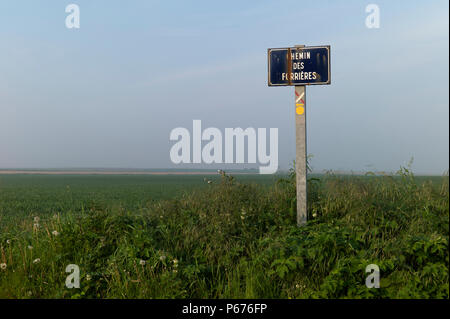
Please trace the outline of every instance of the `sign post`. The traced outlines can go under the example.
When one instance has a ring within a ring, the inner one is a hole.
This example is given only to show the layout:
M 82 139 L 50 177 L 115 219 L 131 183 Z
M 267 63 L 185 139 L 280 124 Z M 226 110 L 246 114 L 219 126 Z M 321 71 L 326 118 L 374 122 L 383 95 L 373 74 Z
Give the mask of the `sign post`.
M 306 224 L 307 220 L 307 154 L 306 131 L 306 90 L 305 86 L 295 86 L 295 116 L 296 138 L 296 161 L 295 163 L 296 179 L 297 207 L 297 222 L 298 226 Z
M 268 86 L 295 86 L 295 115 L 296 137 L 296 162 L 295 166 L 296 174 L 297 204 L 297 225 L 301 226 L 307 223 L 307 155 L 306 132 L 306 85 L 319 84 L 331 84 L 330 59 L 330 46 L 306 47 L 302 45 L 298 45 L 293 48 L 273 49 L 268 49 Z

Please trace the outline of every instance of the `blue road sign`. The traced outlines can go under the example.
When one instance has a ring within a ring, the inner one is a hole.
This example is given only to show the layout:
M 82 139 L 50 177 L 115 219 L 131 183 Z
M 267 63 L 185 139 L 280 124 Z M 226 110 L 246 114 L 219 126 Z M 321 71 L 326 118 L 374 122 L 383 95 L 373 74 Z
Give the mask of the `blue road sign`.
M 315 46 L 311 47 L 302 47 L 284 48 L 268 49 L 268 86 L 278 86 L 324 84 L 330 84 L 331 80 L 330 63 L 330 46 Z

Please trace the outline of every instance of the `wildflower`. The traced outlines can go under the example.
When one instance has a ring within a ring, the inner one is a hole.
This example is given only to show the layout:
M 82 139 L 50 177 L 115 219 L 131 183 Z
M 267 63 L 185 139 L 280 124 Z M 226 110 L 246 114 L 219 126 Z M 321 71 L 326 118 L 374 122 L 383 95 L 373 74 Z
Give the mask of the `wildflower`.
M 35 258 L 37 259 L 33 260 L 33 264 L 37 264 L 40 263 L 41 259 L 40 261 L 40 258 Z
M 30 250 L 34 249 L 32 248 L 34 247 L 30 245 L 29 244 L 27 248 Z
M 34 223 L 38 224 L 40 220 L 41 219 L 37 216 L 35 217 L 34 218 Z
M 297 283 L 295 287 L 298 289 L 300 288 L 300 285 L 298 284 Z
M 33 226 L 34 229 L 38 229 L 40 227 L 39 223 L 35 223 Z
M 1 271 L 2 270 L 6 270 L 7 266 L 7 264 L 5 263 L 1 263 L 0 266 Z
M 90 275 L 88 273 L 86 276 L 86 281 L 90 281 L 92 279 Z
M 312 215 L 314 218 L 317 217 L 317 213 L 313 213 L 313 215 Z
M 212 181 L 210 180 L 208 180 L 208 184 L 212 184 Z
M 146 263 L 146 261 L 141 259 L 139 262 L 140 265 L 144 266 Z
M 178 260 L 176 259 L 173 260 L 174 267 L 178 267 Z
M 57 236 L 60 234 L 57 230 L 53 230 L 55 231 L 52 231 L 52 235 Z
M 11 244 L 11 240 L 8 239 L 6 242 L 8 245 Z
M 166 257 L 165 255 L 161 255 L 159 259 L 162 261 L 163 261 L 167 258 Z
M 241 215 L 241 219 L 244 220 L 245 218 L 245 216 L 243 215 Z
M 173 271 L 174 273 L 178 273 L 176 272 L 179 270 L 175 269 Z

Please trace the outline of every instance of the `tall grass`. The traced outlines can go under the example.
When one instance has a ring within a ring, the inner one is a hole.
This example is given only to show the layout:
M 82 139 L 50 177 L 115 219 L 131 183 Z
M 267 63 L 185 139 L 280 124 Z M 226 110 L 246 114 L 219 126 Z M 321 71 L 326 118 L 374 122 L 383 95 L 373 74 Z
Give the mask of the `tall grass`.
M 0 285 L 0 298 L 449 298 L 449 201 L 448 176 L 437 186 L 427 182 L 419 183 L 409 169 L 403 168 L 394 176 L 338 176 L 331 173 L 308 181 L 309 221 L 305 227 L 296 227 L 296 207 L 295 174 L 280 180 L 270 188 L 239 182 L 225 174 L 205 189 L 194 191 L 177 199 L 157 201 L 138 210 L 130 210 L 120 206 L 106 207 L 92 201 L 77 213 L 65 212 L 25 219 L 18 223 L 2 225 L 0 238 Z M 65 288 L 65 269 L 68 264 L 77 264 L 81 270 L 81 286 L 78 290 Z M 381 268 L 381 289 L 368 289 L 365 285 L 365 267 L 375 263 Z

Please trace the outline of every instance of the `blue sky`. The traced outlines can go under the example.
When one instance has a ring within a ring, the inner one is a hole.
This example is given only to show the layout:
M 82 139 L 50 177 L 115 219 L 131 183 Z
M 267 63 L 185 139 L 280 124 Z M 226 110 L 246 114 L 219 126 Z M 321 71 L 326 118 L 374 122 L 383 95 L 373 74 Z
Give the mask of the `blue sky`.
M 367 1 L 50 1 L 0 0 L 0 168 L 44 168 L 81 167 L 158 168 L 176 167 L 169 159 L 169 132 L 176 127 L 192 128 L 192 120 L 200 118 L 204 127 L 242 127 L 279 128 L 279 161 L 282 169 L 288 168 L 295 156 L 293 87 L 267 87 L 267 48 L 299 45 L 331 45 L 332 85 L 307 87 L 308 129 L 308 153 L 313 154 L 312 165 L 317 172 L 326 169 L 353 171 L 377 170 L 394 171 L 414 157 L 413 169 L 419 173 L 441 174 L 448 169 L 449 157 L 449 80 L 448 1 L 372 1 L 380 7 L 381 26 L 378 30 L 365 27 Z M 70 2 L 80 6 L 80 29 L 67 29 L 65 8 Z

